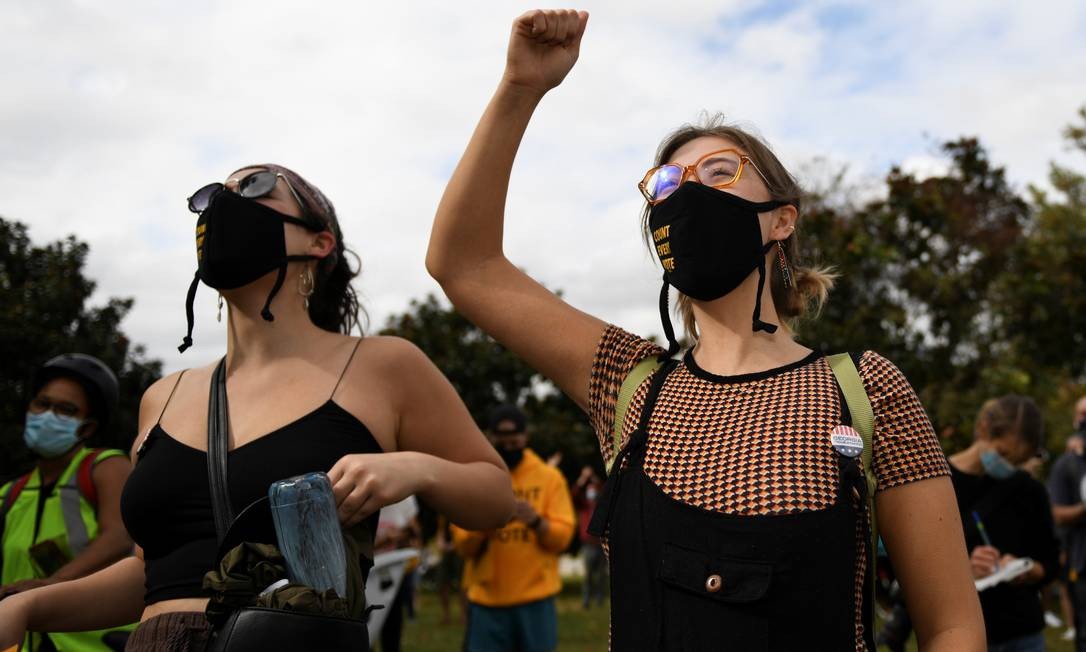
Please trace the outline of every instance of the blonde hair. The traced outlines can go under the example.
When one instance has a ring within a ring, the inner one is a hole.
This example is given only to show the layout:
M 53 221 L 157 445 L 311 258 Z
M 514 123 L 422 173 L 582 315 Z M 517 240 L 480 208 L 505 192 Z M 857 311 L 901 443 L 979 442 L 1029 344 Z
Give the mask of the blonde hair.
M 732 124 L 727 124 L 720 113 L 708 117 L 699 125 L 686 124 L 675 130 L 662 141 L 656 153 L 654 166 L 664 164 L 684 145 L 698 138 L 712 136 L 723 138 L 733 142 L 750 158 L 764 175 L 771 198 L 792 204 L 800 214 L 803 190 L 768 146 L 758 137 Z M 817 316 L 825 302 L 838 274 L 830 267 L 802 266 L 796 231 L 780 243 L 792 272 L 792 286 L 786 286 L 777 264 L 770 265 L 768 270 L 771 294 L 777 314 L 792 327 L 805 316 Z M 699 336 L 689 297 L 679 293 L 676 306 L 688 338 L 693 341 Z M 647 204 L 642 213 L 642 231 L 647 246 L 652 250 L 650 230 L 648 223 L 650 208 Z

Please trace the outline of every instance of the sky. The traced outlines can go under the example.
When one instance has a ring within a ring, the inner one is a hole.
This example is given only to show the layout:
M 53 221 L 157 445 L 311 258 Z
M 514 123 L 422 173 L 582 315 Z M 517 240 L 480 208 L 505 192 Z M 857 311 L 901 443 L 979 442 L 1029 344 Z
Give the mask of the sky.
M 511 22 L 531 6 L 505 1 L 363 3 L 283 1 L 35 0 L 0 4 L 0 184 L 0 216 L 25 223 L 38 245 L 72 234 L 91 245 L 85 273 L 98 283 L 92 305 L 113 297 L 134 297 L 135 306 L 122 325 L 128 336 L 171 370 L 209 363 L 225 350 L 225 326 L 215 322 L 215 292 L 205 287 L 197 294 L 195 346 L 180 356 L 186 290 L 195 270 L 194 219 L 184 203 L 193 190 L 249 163 L 278 162 L 297 171 L 323 190 L 337 207 L 347 246 L 359 254 L 364 272 L 356 282 L 374 332 L 412 300 L 440 290 L 422 265 L 432 219 L 440 194 L 501 74 Z M 1086 101 L 1086 4 L 1078 0 L 914 0 L 910 2 L 673 0 L 669 3 L 601 0 L 579 5 L 591 14 L 577 66 L 544 100 L 530 126 L 514 169 L 507 210 L 506 253 L 514 262 L 581 309 L 643 335 L 661 332 L 656 309 L 660 273 L 641 241 L 638 224 L 641 199 L 636 187 L 660 139 L 676 127 L 716 111 L 762 135 L 803 182 L 816 183 L 820 172 L 845 166 L 853 183 L 873 185 L 895 164 L 924 175 L 946 169 L 937 144 L 964 135 L 977 136 L 1018 188 L 1044 183 L 1051 160 L 1086 170 L 1086 160 L 1067 149 L 1059 133 Z

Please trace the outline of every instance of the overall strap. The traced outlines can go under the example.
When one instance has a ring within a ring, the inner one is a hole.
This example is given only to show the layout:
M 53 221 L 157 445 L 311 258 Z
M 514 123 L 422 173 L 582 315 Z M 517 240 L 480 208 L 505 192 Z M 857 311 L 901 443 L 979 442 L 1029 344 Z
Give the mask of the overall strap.
M 338 379 L 329 397 L 329 400 L 334 399 L 336 393 L 357 351 L 362 340 L 360 337 L 356 342 L 346 363 L 342 369 Z
M 655 355 L 642 360 L 636 364 L 623 381 L 617 397 L 614 421 L 612 431 L 613 456 L 606 466 L 606 472 L 610 473 L 614 460 L 618 457 L 621 448 L 622 430 L 625 416 L 634 395 L 641 384 L 663 364 Z
M 227 455 L 229 424 L 225 376 L 225 356 L 216 367 L 211 380 L 209 394 L 207 464 L 213 516 L 218 542 L 222 543 L 233 520 L 233 514 L 228 492 L 227 477 Z
M 623 461 L 632 455 L 634 456 L 631 467 L 638 468 L 642 464 L 644 448 L 648 438 L 647 427 L 655 406 L 659 393 L 671 372 L 679 362 L 672 359 L 665 362 L 655 371 L 641 412 L 638 426 L 627 443 L 613 460 L 610 470 L 588 528 L 588 532 L 594 536 L 600 537 L 605 534 L 610 520 L 615 501 L 619 495 L 624 471 L 622 467 Z

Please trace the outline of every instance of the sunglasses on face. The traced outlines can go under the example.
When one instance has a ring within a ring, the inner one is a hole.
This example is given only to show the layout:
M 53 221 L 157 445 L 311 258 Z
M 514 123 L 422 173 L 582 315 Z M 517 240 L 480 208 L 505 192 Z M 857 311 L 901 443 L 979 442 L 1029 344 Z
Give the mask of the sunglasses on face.
M 498 437 L 509 436 L 513 436 L 523 434 L 523 431 L 517 430 L 494 430 L 493 432 L 494 436 Z
M 79 406 L 67 401 L 54 401 L 46 397 L 39 396 L 32 399 L 29 405 L 29 411 L 34 414 L 42 414 L 51 409 L 57 416 L 70 417 L 76 417 L 80 410 Z
M 270 195 L 276 187 L 279 179 L 283 181 L 304 215 L 307 214 L 306 205 L 297 193 L 286 176 L 280 173 L 267 170 L 253 172 L 243 177 L 228 179 L 227 184 L 236 182 L 236 188 L 234 192 L 245 198 L 254 199 Z M 187 199 L 188 207 L 191 212 L 199 214 L 206 210 L 216 196 L 221 192 L 228 189 L 226 185 L 215 181 L 200 188 Z M 312 222 L 317 230 L 324 230 L 324 226 L 318 222 Z
M 728 148 L 705 154 L 692 165 L 687 166 L 671 163 L 658 166 L 649 170 L 638 185 L 639 189 L 650 205 L 655 205 L 663 201 L 688 179 L 718 189 L 726 188 L 738 182 L 746 165 L 750 165 L 768 186 L 769 182 L 754 162 L 746 155 L 732 148 Z

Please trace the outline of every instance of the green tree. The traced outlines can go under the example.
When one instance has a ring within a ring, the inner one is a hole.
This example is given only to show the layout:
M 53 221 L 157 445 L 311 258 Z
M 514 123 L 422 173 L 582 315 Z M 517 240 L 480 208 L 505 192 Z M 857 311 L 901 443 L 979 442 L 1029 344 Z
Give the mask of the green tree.
M 452 308 L 444 305 L 432 294 L 421 301 L 412 300 L 408 311 L 389 318 L 381 334 L 400 336 L 413 342 L 442 370 L 462 399 L 479 426 L 485 429 L 491 409 L 502 402 L 519 404 L 529 417 L 533 449 L 546 456 L 556 452 L 563 452 L 563 469 L 568 475 L 580 470 L 580 465 L 597 462 L 599 455 L 595 436 L 582 410 L 543 377 Z
M 118 414 L 108 431 L 96 435 L 93 444 L 128 448 L 136 434 L 139 400 L 145 388 L 161 374 L 161 362 L 148 358 L 142 346 L 132 344 L 120 329 L 120 324 L 133 305 L 132 298 L 110 298 L 102 306 L 87 306 L 96 284 L 84 276 L 83 270 L 89 247 L 72 236 L 39 247 L 32 243 L 23 224 L 0 218 L 0 359 L 4 360 L 0 383 L 0 446 L 6 453 L 0 460 L 0 478 L 10 477 L 26 470 L 34 461 L 21 440 L 30 382 L 35 370 L 50 357 L 67 352 L 82 352 L 101 358 L 118 375 L 121 396 Z

